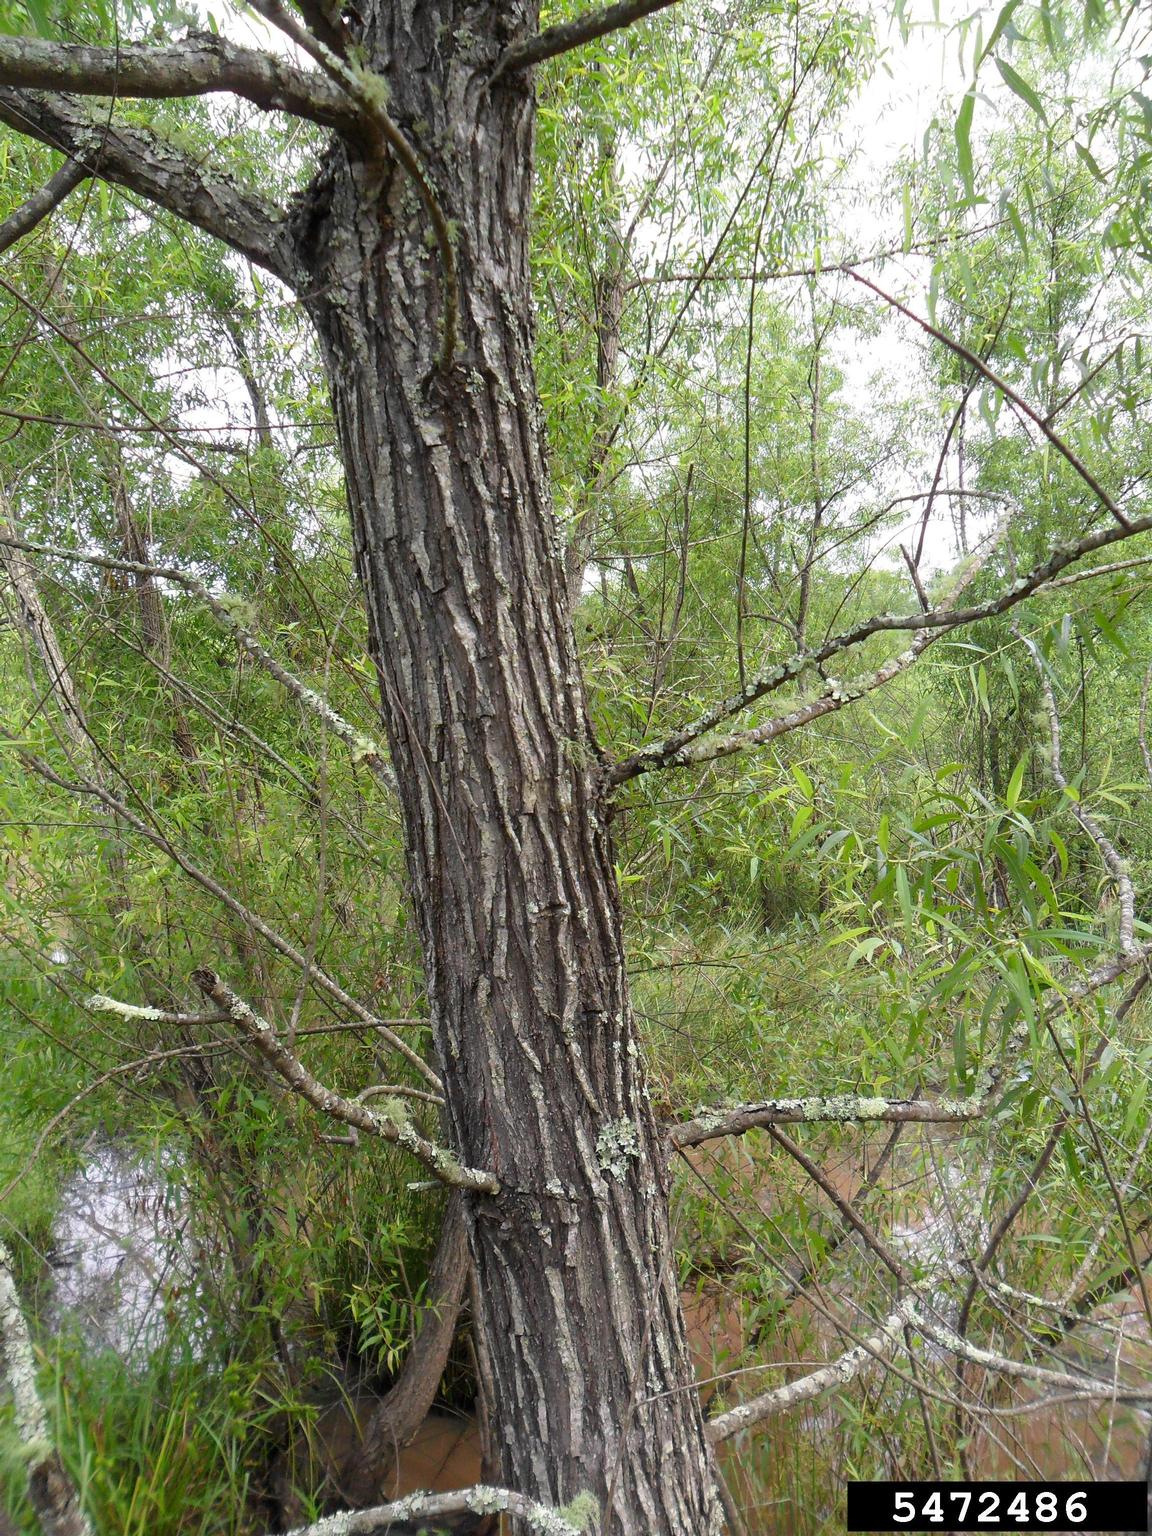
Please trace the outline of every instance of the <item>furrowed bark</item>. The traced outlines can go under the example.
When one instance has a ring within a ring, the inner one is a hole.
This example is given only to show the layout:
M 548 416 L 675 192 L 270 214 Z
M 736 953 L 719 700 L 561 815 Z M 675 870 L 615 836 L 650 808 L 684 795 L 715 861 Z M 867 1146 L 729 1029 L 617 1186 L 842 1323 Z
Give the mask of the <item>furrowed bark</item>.
M 398 164 L 336 145 L 298 218 L 297 245 L 313 265 L 303 296 L 321 338 L 346 471 L 356 556 L 366 593 L 425 961 L 434 1038 L 444 1080 L 447 1132 L 456 1157 L 496 1174 L 499 1194 L 469 1199 L 468 1222 L 492 1386 L 502 1482 L 556 1508 L 587 1492 L 602 1508 L 604 1532 L 701 1536 L 721 1523 L 712 1463 L 688 1362 L 667 1216 L 665 1159 L 648 1099 L 629 1003 L 602 767 L 585 712 L 543 453 L 534 377 L 527 232 L 531 206 L 533 107 L 529 88 L 514 78 L 486 88 L 506 35 L 532 27 L 536 8 L 517 3 L 481 30 L 450 27 L 446 5 L 377 7 L 361 43 L 385 78 L 392 115 L 409 126 L 435 195 L 453 223 L 461 303 L 454 367 L 437 368 L 444 281 L 422 200 Z

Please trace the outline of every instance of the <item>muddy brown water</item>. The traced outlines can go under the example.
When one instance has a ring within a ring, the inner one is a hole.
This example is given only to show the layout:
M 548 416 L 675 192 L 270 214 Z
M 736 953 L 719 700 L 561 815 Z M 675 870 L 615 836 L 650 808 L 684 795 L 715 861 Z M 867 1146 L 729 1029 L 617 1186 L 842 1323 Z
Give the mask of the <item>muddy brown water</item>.
M 930 1478 L 931 1464 L 909 1465 L 890 1423 L 909 1390 L 877 1365 L 862 1374 L 840 1400 L 830 1395 L 778 1417 L 760 1434 L 722 1448 L 724 1468 L 751 1535 L 808 1536 L 842 1530 L 842 1484 L 853 1461 L 861 1476 Z M 707 1275 L 682 1297 L 693 1364 L 705 1404 L 733 1403 L 768 1386 L 794 1379 L 842 1352 L 848 1343 L 827 1315 L 860 1318 L 849 1304 L 861 1280 L 875 1316 L 885 1305 L 854 1240 L 819 1271 L 819 1284 L 797 1298 L 755 1345 L 748 1319 L 734 1299 L 732 1279 Z M 969 1419 L 968 1467 L 973 1478 L 1136 1478 L 1143 1475 L 1150 1418 L 1114 1404 L 1048 1403 L 1035 1407 L 1040 1392 L 1018 1383 L 1010 1394 L 969 1366 L 964 1385 L 1011 1414 L 990 1420 Z M 909 1129 L 867 1206 L 868 1218 L 903 1257 L 931 1258 L 958 1246 L 978 1249 L 981 1173 L 962 1138 Z M 789 1251 L 773 1224 L 792 1234 L 832 1230 L 833 1206 L 778 1152 L 749 1140 L 692 1150 L 691 1163 L 772 1253 Z M 391 1499 L 421 1488 L 444 1492 L 482 1480 L 480 1434 L 474 1419 L 438 1411 L 427 1419 L 413 1443 L 398 1453 L 380 1494 Z M 1049 1363 L 1066 1369 L 1083 1364 L 1107 1380 L 1117 1369 L 1152 1382 L 1152 1338 L 1134 1291 L 1115 1297 L 1067 1340 Z M 141 1171 L 131 1159 L 97 1148 L 76 1200 L 62 1208 L 61 1252 L 75 1247 L 95 1263 L 102 1253 L 88 1228 L 114 1228 L 121 1238 L 112 1259 L 125 1259 L 122 1227 L 100 1203 L 114 1198 L 134 1208 Z M 298 1457 L 299 1485 L 314 1487 L 322 1477 L 331 1507 L 341 1507 L 340 1473 L 350 1465 L 375 1398 L 349 1391 L 322 1412 L 312 1434 L 310 1468 Z M 853 1198 L 887 1138 L 846 1133 L 809 1146 L 834 1190 Z M 152 1258 L 172 1247 L 147 1201 L 143 1213 L 152 1219 L 139 1244 Z M 954 1388 L 947 1363 L 921 1344 L 922 1367 L 937 1385 Z M 106 1329 L 125 1311 L 123 1265 L 118 1263 L 119 1284 L 98 1320 Z M 73 1278 L 91 1314 L 102 1293 L 80 1267 Z M 1021 1223 L 1021 1236 L 1044 1236 L 1040 1202 Z M 57 1277 L 57 1304 L 64 1308 L 70 1291 Z M 853 1441 L 853 1410 L 868 1405 Z M 917 1432 L 907 1442 L 923 1457 L 923 1436 Z M 796 1223 L 797 1200 L 807 1219 Z
M 992 1407 L 1010 1411 L 995 1418 L 967 1420 L 969 1475 L 974 1479 L 1143 1478 L 1152 1417 L 1116 1403 L 1043 1402 L 1044 1392 L 1025 1383 L 1005 1385 L 969 1366 L 964 1382 Z M 775 1418 L 763 1434 L 723 1446 L 720 1459 L 751 1536 L 801 1536 L 842 1529 L 843 1469 L 833 1459 L 842 1453 L 841 1409 L 831 1395 Z M 705 1403 L 727 1387 L 727 1403 L 778 1382 L 797 1378 L 847 1347 L 843 1336 L 803 1294 L 757 1350 L 751 1350 L 746 1320 L 721 1283 L 705 1285 L 683 1296 L 690 1352 Z M 909 1137 L 914 1158 L 896 1158 L 875 1198 L 874 1220 L 907 1257 L 929 1258 L 978 1239 L 980 1170 L 967 1163 L 963 1141 L 936 1133 L 928 1159 Z M 1103 1305 L 1044 1362 L 1056 1369 L 1088 1368 L 1108 1380 L 1115 1371 L 1152 1380 L 1152 1337 L 1135 1288 Z M 467 1485 L 482 1475 L 479 1430 L 472 1419 L 432 1415 L 415 1442 L 396 1457 L 389 1497 L 421 1488 L 444 1490 Z M 727 1194 L 749 1213 L 772 1217 L 781 1198 L 781 1162 L 730 1144 L 721 1154 Z M 824 1174 L 841 1195 L 854 1196 L 885 1138 L 846 1137 L 823 1161 Z M 933 1466 L 901 1464 L 899 1445 L 888 1445 L 882 1422 L 871 1431 L 877 1447 L 862 1467 L 862 1475 L 931 1478 Z M 949 1364 L 922 1345 L 925 1378 L 946 1389 L 957 1386 Z M 874 1399 L 884 1379 L 879 1365 L 862 1375 L 848 1391 Z M 831 1275 L 820 1295 L 834 1310 L 845 1300 Z M 753 1363 L 775 1368 L 724 1383 L 725 1373 Z M 808 1191 L 814 1213 L 831 1214 L 828 1197 Z M 700 1172 L 717 1172 L 715 1156 L 698 1150 Z

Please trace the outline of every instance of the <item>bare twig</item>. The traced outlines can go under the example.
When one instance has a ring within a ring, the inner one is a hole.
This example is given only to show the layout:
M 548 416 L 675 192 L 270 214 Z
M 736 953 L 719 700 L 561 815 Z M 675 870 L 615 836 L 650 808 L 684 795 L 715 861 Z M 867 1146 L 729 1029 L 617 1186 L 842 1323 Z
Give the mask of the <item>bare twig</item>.
M 212 875 L 202 869 L 107 789 L 95 782 L 71 783 L 60 776 L 45 762 L 30 753 L 22 752 L 21 759 L 30 769 L 48 782 L 70 793 L 96 798 L 129 826 L 158 848 L 192 879 L 293 964 L 302 970 L 308 967 L 307 957 L 255 912 L 242 903 Z M 381 1019 L 374 1015 L 314 963 L 309 972 L 313 983 L 369 1028 L 373 1029 L 438 1091 L 442 1085 L 433 1069 Z
M 214 595 L 200 579 L 177 567 L 162 566 L 114 557 L 84 553 L 59 546 L 41 544 L 19 538 L 13 531 L 0 525 L 0 545 L 25 552 L 168 581 L 178 584 L 205 605 L 246 654 L 271 676 L 352 750 L 354 762 L 362 763 L 391 790 L 395 788 L 394 777 L 379 745 L 340 716 L 322 695 L 309 687 L 284 667 L 240 621 L 229 604 Z
M 857 1212 L 851 1202 L 840 1193 L 815 1161 L 797 1144 L 775 1126 L 769 1124 L 765 1129 L 770 1137 L 798 1164 L 833 1204 L 845 1221 L 855 1230 L 867 1247 L 871 1249 L 902 1285 L 906 1279 L 906 1270 L 879 1235 Z
M 1132 531 L 1133 525 L 1099 481 L 1069 445 L 1052 427 L 1049 420 L 1036 411 L 976 353 L 921 317 L 870 279 L 849 266 L 827 269 L 840 271 L 881 298 L 887 304 L 964 360 L 990 383 L 1041 431 L 1044 437 L 1071 466 L 1123 529 Z

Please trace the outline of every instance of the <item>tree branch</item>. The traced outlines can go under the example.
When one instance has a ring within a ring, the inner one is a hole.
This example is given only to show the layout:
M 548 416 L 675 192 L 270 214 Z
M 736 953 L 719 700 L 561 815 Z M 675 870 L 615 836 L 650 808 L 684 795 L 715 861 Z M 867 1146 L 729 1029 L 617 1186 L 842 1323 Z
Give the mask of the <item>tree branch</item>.
M 30 197 L 6 219 L 0 225 L 0 254 L 6 251 L 50 214 L 89 173 L 74 160 L 70 159 L 56 171 L 44 186 Z
M 1012 610 L 1073 564 L 1092 552 L 1152 530 L 1152 513 L 1121 525 L 1115 523 L 1093 532 L 1071 544 L 1057 547 L 1050 556 L 992 600 L 959 609 L 948 602 L 925 613 L 877 615 L 807 651 L 800 652 L 750 679 L 745 687 L 663 741 L 644 748 L 607 769 L 608 784 L 617 785 L 652 770 L 688 765 L 709 755 L 684 751 L 696 740 L 802 674 L 808 668 L 815 667 L 881 633 L 904 631 L 951 630 Z
M 770 1417 L 816 1398 L 825 1392 L 846 1386 L 871 1364 L 881 1359 L 897 1346 L 904 1331 L 918 1317 L 916 1297 L 909 1296 L 886 1318 L 877 1331 L 833 1361 L 801 1378 L 765 1392 L 711 1420 L 706 1427 L 707 1438 L 715 1445 Z
M 392 1105 L 388 1113 L 379 1113 L 354 1100 L 347 1099 L 318 1081 L 280 1038 L 270 1023 L 254 1011 L 212 971 L 203 967 L 192 972 L 192 979 L 202 992 L 233 1020 L 247 1040 L 269 1063 L 295 1093 L 324 1114 L 361 1131 L 400 1146 L 421 1162 L 436 1179 L 450 1187 L 492 1194 L 499 1193 L 500 1183 L 491 1173 L 464 1167 L 446 1150 L 430 1142 L 416 1130 L 403 1106 Z
M 341 7 L 337 0 L 296 0 L 297 7 L 312 36 L 322 42 L 335 54 L 343 56 L 347 46 L 341 15 Z
M 828 1364 L 802 1378 L 762 1394 L 716 1417 L 705 1427 L 708 1437 L 714 1445 L 772 1416 L 851 1382 L 872 1362 L 880 1359 L 895 1347 L 905 1329 L 914 1329 L 938 1348 L 999 1373 L 1058 1389 L 1079 1400 L 1098 1398 L 1139 1404 L 1147 1400 L 1146 1389 L 1125 1390 L 1116 1383 L 1049 1369 L 1013 1359 L 975 1346 L 945 1325 L 926 1318 L 919 1298 L 911 1294 L 887 1317 L 876 1332 Z
M 789 712 L 750 729 L 707 740 L 684 750 L 680 755 L 682 764 L 712 761 L 753 746 L 761 745 L 837 711 L 885 685 L 912 666 L 943 631 L 921 628 L 905 651 L 890 659 L 868 676 L 848 682 L 835 678 L 827 679 L 824 693 Z M 950 609 L 983 568 L 1006 532 L 1008 519 L 1006 512 L 998 521 L 996 527 L 971 556 L 954 571 L 937 605 L 938 612 Z M 923 610 L 930 608 L 915 564 L 904 550 Z
M 0 122 L 73 158 L 86 173 L 131 191 L 218 238 L 292 287 L 298 286 L 301 276 L 291 235 L 282 213 L 227 174 L 196 163 L 149 130 L 97 118 L 81 103 L 67 96 L 0 85 Z
M 33 37 L 0 35 L 0 85 L 105 97 L 164 99 L 191 97 L 224 91 L 240 97 L 267 111 L 279 110 L 334 128 L 354 132 L 361 116 L 347 94 L 322 74 L 306 70 L 260 50 L 243 47 L 210 32 L 190 31 L 183 40 L 164 47 L 125 43 L 114 47 L 62 43 Z
M 107 556 L 85 554 L 59 546 L 40 544 L 22 539 L 0 519 L 0 547 L 94 566 L 174 582 L 205 604 L 242 650 L 351 750 L 354 762 L 363 763 L 390 790 L 395 791 L 394 776 L 378 744 L 343 718 L 326 699 L 285 668 L 237 618 L 231 608 L 212 593 L 200 579 L 180 569 Z
M 0 1240 L 0 1347 L 12 1399 L 16 1431 L 25 1460 L 29 1496 L 45 1536 L 92 1536 L 92 1528 L 80 1504 L 77 1492 L 50 1438 L 48 1420 L 37 1389 L 35 1361 L 29 1332 L 16 1288 L 11 1256 L 5 1244 Z
M 470 1268 L 464 1196 L 453 1192 L 445 1206 L 441 1234 L 428 1277 L 419 1330 L 406 1353 L 397 1378 L 370 1414 L 351 1468 L 341 1479 L 348 1498 L 358 1506 L 378 1497 L 397 1453 L 413 1440 L 434 1403 L 453 1342 Z
M 754 1129 L 769 1129 L 782 1124 L 841 1123 L 964 1123 L 984 1117 L 994 1106 L 999 1085 L 1005 1080 L 1030 1038 L 1027 1024 L 1018 1024 L 1010 1032 L 1000 1061 L 979 1074 L 971 1094 L 963 1098 L 915 1099 L 890 1099 L 858 1095 L 785 1097 L 732 1106 L 700 1106 L 693 1118 L 668 1128 L 669 1150 L 676 1151 L 728 1136 L 741 1136 Z M 1140 966 L 1152 965 L 1152 940 L 1142 945 L 1124 948 L 1067 989 L 1056 1004 L 1057 1013 L 1066 1012 L 1072 1002 L 1081 1000 Z M 1146 982 L 1142 979 L 1121 1003 L 1115 1016 L 1124 1019 Z M 981 1261 L 981 1267 L 991 1258 L 993 1247 Z
M 1059 712 L 1047 669 L 1036 643 L 1016 629 L 1017 636 L 1027 649 L 1036 669 L 1045 704 L 1049 727 L 1050 747 L 1048 766 L 1053 780 L 1068 803 L 1074 819 L 1095 844 L 1111 876 L 1119 904 L 1119 947 L 1125 955 L 1134 951 L 1135 894 L 1130 873 L 1124 861 L 1099 824 L 1073 794 L 1063 772 L 1061 753 L 1061 725 Z
M 621 2 L 587 13 L 568 22 L 554 26 L 530 38 L 511 45 L 501 56 L 491 77 L 490 85 L 506 74 L 526 68 L 584 45 L 611 32 L 625 28 L 642 19 L 674 4 L 677 0 L 621 0 Z
M 101 994 L 95 994 L 87 999 L 87 1005 L 93 1012 L 113 1012 L 126 1019 L 134 1019 L 183 1028 L 204 1026 L 230 1020 L 231 1014 L 221 1010 L 206 1014 L 187 1014 L 151 1006 L 135 1005 L 119 1001 Z
M 590 1501 L 588 1508 L 558 1510 L 541 1504 L 515 1491 L 479 1485 L 471 1488 L 444 1493 L 415 1492 L 389 1504 L 331 1515 L 311 1525 L 294 1528 L 287 1536 L 379 1536 L 401 1522 L 411 1525 L 427 1521 L 433 1522 L 456 1515 L 469 1514 L 482 1516 L 506 1512 L 542 1536 L 580 1536 L 588 1530 L 588 1518 L 596 1516 L 595 1501 Z
M 384 1020 L 373 1015 L 337 982 L 253 911 L 242 903 L 212 875 L 200 867 L 158 831 L 137 815 L 120 799 L 97 782 L 70 783 L 32 753 L 20 752 L 20 760 L 32 771 L 49 783 L 70 793 L 94 798 L 161 851 L 187 875 L 268 943 L 277 952 L 308 975 L 315 985 L 367 1027 L 374 1030 L 423 1077 L 436 1092 L 443 1086 L 436 1072 Z M 0 740 L 8 734 L 0 731 Z
M 965 361 L 991 384 L 1040 430 L 1047 440 L 1085 482 L 1122 528 L 1132 528 L 1130 521 L 1099 481 L 1062 437 L 1051 427 L 1049 419 L 1040 415 L 1004 380 L 992 370 L 986 362 L 970 349 L 924 319 L 868 278 L 848 266 L 831 269 L 840 271 L 873 293 Z
M 780 1124 L 851 1123 L 961 1123 L 982 1118 L 990 1105 L 987 1093 L 979 1092 L 961 1099 L 892 1099 L 854 1095 L 785 1097 L 725 1107 L 701 1108 L 693 1119 L 674 1125 L 668 1132 L 668 1142 L 674 1151 L 730 1136 L 739 1137 L 750 1131 Z
M 460 296 L 453 225 L 414 145 L 389 111 L 379 88 L 381 81 L 361 65 L 348 62 L 340 48 L 334 49 L 316 33 L 308 31 L 280 0 L 247 0 L 251 7 L 316 60 L 358 108 L 361 134 L 375 132 L 382 146 L 387 148 L 413 182 L 428 215 L 440 257 L 444 284 L 441 346 L 437 365 L 446 372 L 455 354 Z

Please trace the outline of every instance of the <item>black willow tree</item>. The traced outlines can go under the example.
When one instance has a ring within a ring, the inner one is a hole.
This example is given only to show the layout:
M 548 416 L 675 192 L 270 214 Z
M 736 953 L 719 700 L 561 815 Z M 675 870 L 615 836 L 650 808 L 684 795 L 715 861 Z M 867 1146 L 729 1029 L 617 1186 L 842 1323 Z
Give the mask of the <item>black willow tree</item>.
M 691 764 L 771 739 L 774 726 L 733 727 L 762 697 L 885 631 L 915 637 L 862 691 L 899 672 L 939 634 L 1013 608 L 1087 554 L 1152 528 L 1104 498 L 1100 521 L 997 592 L 960 607 L 960 592 L 907 615 L 888 614 L 812 647 L 764 673 L 740 667 L 740 690 L 670 737 L 613 761 L 591 730 L 571 619 L 572 570 L 553 510 L 536 382 L 529 240 L 534 195 L 535 75 L 542 62 L 641 21 L 672 0 L 618 4 L 544 30 L 533 0 L 252 1 L 294 47 L 274 54 L 199 31 L 153 45 L 0 37 L 0 120 L 65 156 L 65 168 L 21 216 L 27 228 L 85 177 L 107 181 L 211 235 L 286 286 L 310 317 L 327 376 L 405 846 L 411 901 L 422 944 L 435 1058 L 423 1070 L 443 1096 L 442 1146 L 423 1138 L 395 1107 L 377 1111 L 327 1092 L 222 973 L 197 970 L 194 982 L 292 1085 L 325 1112 L 406 1147 L 463 1210 L 492 1401 L 492 1434 L 506 1506 L 521 1529 L 589 1520 L 622 1536 L 700 1536 L 725 1524 L 712 1447 L 758 1414 L 707 1425 L 691 1376 L 669 1221 L 669 1138 L 652 1113 L 629 997 L 611 827 L 614 794 L 643 773 Z M 214 93 L 316 124 L 329 135 L 306 186 L 280 209 L 212 159 L 137 123 L 116 104 Z M 682 1123 L 671 1140 L 680 1146 L 782 1119 L 964 1119 L 972 1104 L 866 1100 L 765 1105 Z M 911 1291 L 865 1350 L 838 1363 L 845 1380 L 917 1317 Z M 1091 979 L 1097 986 L 1141 962 L 1130 931 L 1119 955 Z M 817 690 L 808 719 L 850 701 L 832 678 Z M 987 371 L 976 352 L 959 349 L 970 368 Z

